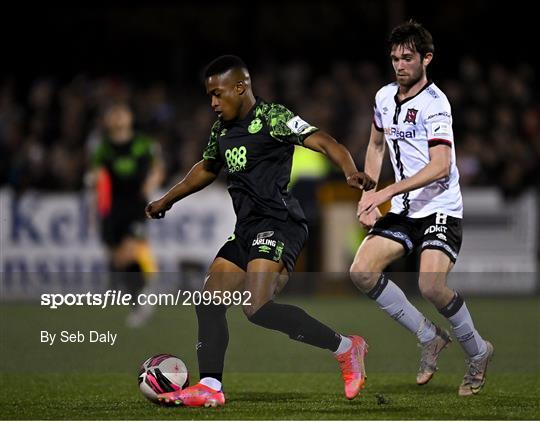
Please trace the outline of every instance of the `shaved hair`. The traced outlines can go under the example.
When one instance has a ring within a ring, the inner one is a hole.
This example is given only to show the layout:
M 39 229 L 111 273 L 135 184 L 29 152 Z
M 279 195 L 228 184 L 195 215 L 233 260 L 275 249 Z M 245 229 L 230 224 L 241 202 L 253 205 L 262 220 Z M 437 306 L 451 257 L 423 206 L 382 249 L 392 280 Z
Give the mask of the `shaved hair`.
M 247 67 L 243 60 L 239 57 L 234 55 L 223 55 L 213 60 L 205 67 L 203 75 L 205 79 L 215 75 L 220 75 L 227 72 L 231 70 L 242 70 L 249 75 Z

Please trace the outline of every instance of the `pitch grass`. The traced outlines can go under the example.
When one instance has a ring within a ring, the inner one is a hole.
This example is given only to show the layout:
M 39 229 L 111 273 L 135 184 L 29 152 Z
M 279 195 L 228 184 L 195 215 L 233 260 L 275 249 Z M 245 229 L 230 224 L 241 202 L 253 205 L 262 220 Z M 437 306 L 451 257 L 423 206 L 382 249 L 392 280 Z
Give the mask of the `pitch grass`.
M 439 372 L 428 386 L 418 387 L 414 382 L 419 357 L 414 338 L 377 308 L 371 301 L 359 299 L 305 299 L 283 298 L 282 302 L 296 303 L 318 318 L 346 333 L 357 332 L 365 336 L 371 345 L 367 361 L 368 378 L 366 388 L 357 399 L 349 402 L 344 398 L 337 365 L 329 354 L 289 340 L 281 334 L 267 331 L 249 324 L 238 309 L 231 309 L 229 317 L 231 338 L 227 357 L 225 385 L 228 403 L 223 409 L 164 408 L 150 403 L 139 392 L 136 382 L 137 364 L 153 353 L 166 352 L 177 354 L 192 368 L 192 380 L 197 382 L 195 349 L 196 326 L 193 309 L 160 308 L 149 325 L 139 330 L 128 330 L 123 326 L 126 309 L 114 308 L 106 312 L 84 308 L 69 308 L 53 311 L 32 305 L 1 305 L 0 310 L 0 419 L 115 420 L 123 419 L 152 420 L 178 419 L 259 420 L 345 420 L 349 419 L 500 420 L 540 420 L 540 309 L 540 299 L 478 299 L 470 298 L 467 302 L 483 335 L 494 343 L 496 350 L 485 389 L 477 396 L 461 398 L 456 395 L 465 367 L 464 356 L 456 342 L 442 355 Z M 87 329 L 110 330 L 119 333 L 116 346 L 80 344 L 58 344 L 48 346 L 39 342 L 40 331 L 79 330 L 84 333 Z M 415 301 L 419 308 L 436 321 L 444 325 L 444 320 L 422 301 Z
M 358 398 L 348 402 L 341 393 L 342 386 L 337 374 L 228 374 L 227 379 L 227 404 L 224 408 L 204 409 L 160 407 L 145 400 L 133 386 L 133 378 L 125 374 L 110 374 L 106 375 L 88 374 L 65 377 L 61 375 L 21 377 L 13 374 L 2 377 L 7 386 L 0 399 L 1 419 L 109 420 L 119 419 L 154 420 L 170 419 L 283 420 L 360 420 L 386 419 L 397 420 L 413 419 L 444 420 L 497 420 L 538 419 L 538 375 L 490 375 L 489 383 L 481 394 L 467 398 L 458 397 L 455 390 L 461 379 L 458 374 L 446 374 L 433 380 L 432 385 L 416 387 L 412 374 L 371 373 L 366 387 Z

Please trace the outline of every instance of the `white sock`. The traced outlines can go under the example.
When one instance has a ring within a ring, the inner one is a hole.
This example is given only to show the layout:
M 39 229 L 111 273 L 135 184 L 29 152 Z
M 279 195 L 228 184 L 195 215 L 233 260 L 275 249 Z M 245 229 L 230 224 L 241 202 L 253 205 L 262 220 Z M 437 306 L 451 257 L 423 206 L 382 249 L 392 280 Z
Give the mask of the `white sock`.
M 339 345 L 337 351 L 333 352 L 336 356 L 346 352 L 349 350 L 352 345 L 352 340 L 348 337 L 341 335 L 341 341 Z
M 434 324 L 425 317 L 416 333 L 418 339 L 421 344 L 428 342 L 433 339 L 436 335 L 436 328 Z
M 199 383 L 204 385 L 212 389 L 217 391 L 221 391 L 222 385 L 222 383 L 218 380 L 214 378 L 210 377 L 205 377 L 200 380 Z
M 475 328 L 471 316 L 465 303 L 464 302 L 460 309 L 453 315 L 447 318 L 450 322 L 453 328 L 454 333 L 467 355 L 471 358 L 477 357 L 484 354 L 487 350 L 487 346 L 485 341 L 479 334 Z
M 436 334 L 435 326 L 431 323 L 410 303 L 401 289 L 389 279 L 386 286 L 375 300 L 381 309 L 388 313 L 391 317 L 417 336 L 420 343 L 424 343 L 434 338 Z

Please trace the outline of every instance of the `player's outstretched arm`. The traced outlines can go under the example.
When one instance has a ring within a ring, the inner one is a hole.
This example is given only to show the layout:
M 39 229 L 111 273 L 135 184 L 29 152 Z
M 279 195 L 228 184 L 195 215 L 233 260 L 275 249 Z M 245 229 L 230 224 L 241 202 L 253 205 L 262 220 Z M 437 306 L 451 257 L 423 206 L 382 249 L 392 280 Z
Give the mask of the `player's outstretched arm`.
M 339 143 L 332 137 L 323 131 L 317 131 L 305 139 L 304 146 L 315 151 L 322 153 L 328 157 L 332 162 L 341 168 L 346 178 L 348 185 L 357 189 L 370 190 L 375 186 L 374 180 L 366 173 L 358 171 L 350 153 L 346 147 Z
M 216 161 L 210 160 L 202 160 L 195 164 L 192 168 L 182 180 L 173 187 L 164 195 L 160 198 L 148 204 L 145 211 L 147 217 L 155 219 L 164 217 L 166 212 L 177 202 L 193 193 L 197 192 L 212 183 L 218 176 L 221 165 L 217 165 Z

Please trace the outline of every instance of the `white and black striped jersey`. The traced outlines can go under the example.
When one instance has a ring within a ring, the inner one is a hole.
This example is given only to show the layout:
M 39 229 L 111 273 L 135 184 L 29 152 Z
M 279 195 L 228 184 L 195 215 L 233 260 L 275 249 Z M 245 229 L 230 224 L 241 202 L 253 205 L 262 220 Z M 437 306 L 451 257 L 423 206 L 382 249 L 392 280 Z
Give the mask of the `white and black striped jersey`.
M 462 218 L 463 210 L 455 152 L 452 125 L 451 107 L 445 94 L 432 82 L 428 82 L 415 96 L 399 101 L 397 96 L 399 85 L 395 82 L 381 88 L 375 96 L 374 115 L 374 127 L 384 133 L 395 175 L 396 182 L 412 176 L 417 173 L 430 162 L 429 147 L 443 143 L 452 149 L 452 157 L 450 173 L 448 177 L 441 179 L 421 188 L 396 196 L 392 200 L 391 212 L 414 218 L 422 218 L 438 211 L 457 218 Z

